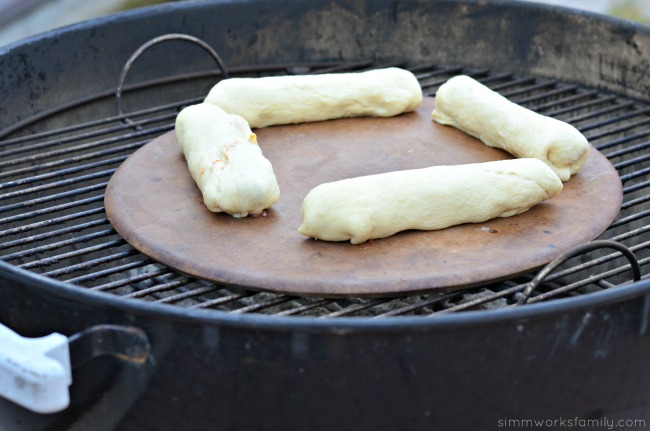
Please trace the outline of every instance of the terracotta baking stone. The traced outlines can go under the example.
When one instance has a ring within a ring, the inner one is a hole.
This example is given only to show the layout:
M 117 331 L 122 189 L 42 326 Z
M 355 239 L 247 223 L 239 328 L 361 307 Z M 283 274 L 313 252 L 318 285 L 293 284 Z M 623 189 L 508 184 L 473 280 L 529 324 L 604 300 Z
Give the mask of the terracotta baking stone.
M 389 296 L 480 285 L 510 277 L 542 266 L 569 248 L 598 237 L 617 216 L 622 200 L 622 186 L 616 171 L 606 158 L 593 148 L 583 169 L 568 182 L 559 196 L 519 215 L 478 224 L 468 224 L 437 231 L 409 231 L 358 245 L 313 240 L 298 233 L 303 198 L 315 185 L 344 178 L 437 165 L 464 164 L 510 158 L 507 153 L 487 146 L 454 128 L 439 125 L 430 119 L 435 100 L 426 97 L 418 111 L 391 118 L 354 118 L 257 129 L 258 141 L 266 157 L 272 162 L 281 190 L 281 197 L 265 217 L 237 219 L 223 213 L 212 213 L 203 205 L 200 193 L 189 174 L 184 157 L 179 152 L 173 131 L 154 139 L 129 157 L 113 175 L 106 190 L 105 205 L 110 222 L 127 241 L 144 254 L 184 273 L 215 282 L 251 289 L 307 296 L 337 297 L 344 296 Z

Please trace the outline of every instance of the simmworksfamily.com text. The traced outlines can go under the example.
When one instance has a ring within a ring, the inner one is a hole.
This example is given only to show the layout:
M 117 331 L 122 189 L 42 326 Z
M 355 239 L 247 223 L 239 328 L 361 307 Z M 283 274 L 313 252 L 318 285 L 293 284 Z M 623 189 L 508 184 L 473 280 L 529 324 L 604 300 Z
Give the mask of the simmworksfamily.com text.
M 535 419 L 513 418 L 502 418 L 497 420 L 497 426 L 501 428 L 527 428 L 550 427 L 554 429 L 561 428 L 570 428 L 579 429 L 583 428 L 596 429 L 600 428 L 605 429 L 642 429 L 646 427 L 646 420 L 642 419 L 613 419 L 604 417 L 587 419 L 578 417 L 570 418 L 558 417 L 560 418 Z

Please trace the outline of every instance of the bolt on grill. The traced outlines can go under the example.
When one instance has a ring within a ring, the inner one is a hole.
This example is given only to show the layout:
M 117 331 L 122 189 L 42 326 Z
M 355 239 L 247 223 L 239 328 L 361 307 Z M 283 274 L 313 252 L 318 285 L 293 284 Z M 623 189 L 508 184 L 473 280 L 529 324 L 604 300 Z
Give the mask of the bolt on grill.
M 209 88 L 222 76 L 219 72 L 211 71 L 176 76 L 123 87 L 125 115 L 109 111 L 115 102 L 115 92 L 107 92 L 68 102 L 19 123 L 0 133 L 0 259 L 27 270 L 84 288 L 134 299 L 185 307 L 211 309 L 229 312 L 322 317 L 359 316 L 386 317 L 409 315 L 432 316 L 442 313 L 516 306 L 537 272 L 524 274 L 499 283 L 460 291 L 389 298 L 354 298 L 336 299 L 299 297 L 243 290 L 192 278 L 151 260 L 133 248 L 113 230 L 103 208 L 103 193 L 112 173 L 132 153 L 150 140 L 172 129 L 176 115 L 183 107 L 201 101 Z M 572 123 L 609 159 L 618 171 L 624 187 L 624 201 L 619 216 L 600 238 L 618 242 L 634 252 L 641 267 L 650 260 L 650 192 L 650 106 L 646 103 L 580 86 L 553 80 L 481 70 L 433 65 L 392 64 L 411 70 L 418 77 L 425 96 L 433 96 L 440 85 L 456 74 L 467 74 L 517 103 L 539 112 Z M 621 251 L 601 248 L 570 258 L 525 298 L 530 303 L 586 294 L 617 287 L 631 281 L 632 266 Z M 323 73 L 354 71 L 390 66 L 359 62 L 344 63 L 277 65 L 229 69 L 232 76 L 264 76 L 297 73 Z M 183 86 L 192 97 L 129 111 L 128 105 L 146 105 L 147 94 L 164 92 L 170 86 Z

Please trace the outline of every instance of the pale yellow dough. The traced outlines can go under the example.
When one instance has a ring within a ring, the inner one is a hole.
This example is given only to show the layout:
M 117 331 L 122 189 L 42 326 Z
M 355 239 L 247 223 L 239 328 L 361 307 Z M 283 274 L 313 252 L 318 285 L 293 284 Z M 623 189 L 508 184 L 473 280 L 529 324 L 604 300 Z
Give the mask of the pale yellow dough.
M 180 150 L 185 156 L 190 173 L 202 193 L 205 205 L 213 212 L 225 212 L 236 217 L 245 217 L 249 215 L 258 215 L 275 203 L 280 197 L 279 187 L 270 162 L 264 157 L 254 134 L 244 119 L 227 113 L 215 105 L 203 103 L 184 108 L 178 115 L 176 121 L 176 135 Z
M 465 223 L 479 223 L 498 217 L 508 217 L 526 211 L 535 205 L 558 194 L 564 186 L 555 172 L 537 158 L 518 159 L 453 166 L 439 166 L 421 169 L 398 171 L 375 175 L 352 178 L 320 185 L 311 190 L 304 199 L 302 207 L 302 224 L 298 230 L 303 235 L 327 241 L 350 241 L 354 244 L 362 243 L 370 239 L 387 237 L 406 229 L 435 230 Z
M 568 181 L 573 174 L 577 173 L 587 160 L 589 148 L 588 140 L 574 127 L 569 124 L 553 118 L 536 113 L 512 102 L 468 76 L 461 75 L 450 79 L 438 89 L 435 100 L 436 106 L 432 114 L 433 119 L 441 124 L 453 126 L 479 139 L 488 146 L 500 148 L 517 157 L 531 157 L 541 160 L 554 170 L 562 181 Z
M 258 128 L 275 125 L 309 122 L 348 117 L 367 116 L 388 117 L 415 110 L 422 101 L 422 91 L 417 79 L 411 72 L 398 68 L 386 68 L 366 72 L 251 78 L 233 78 L 222 80 L 213 87 L 204 101 L 219 106 L 227 112 L 241 116 L 248 122 L 251 128 Z

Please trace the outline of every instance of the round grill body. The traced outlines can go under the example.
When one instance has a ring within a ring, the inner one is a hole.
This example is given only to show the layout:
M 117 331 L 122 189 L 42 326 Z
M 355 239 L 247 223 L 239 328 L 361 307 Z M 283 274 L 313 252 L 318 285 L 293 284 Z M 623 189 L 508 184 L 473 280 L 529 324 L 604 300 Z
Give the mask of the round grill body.
M 650 31 L 644 26 L 565 9 L 501 1 L 256 0 L 215 2 L 189 1 L 153 7 L 79 24 L 26 40 L 0 50 L 0 270 L 0 322 L 29 337 L 56 332 L 71 335 L 98 324 L 138 326 L 147 334 L 153 350 L 144 363 L 125 362 L 112 356 L 99 357 L 74 368 L 70 407 L 61 413 L 41 417 L 0 399 L 0 428 L 15 429 L 238 429 L 490 429 L 519 420 L 601 419 L 649 419 L 648 319 L 650 308 L 648 280 L 629 283 L 629 262 L 611 251 L 590 254 L 551 281 L 525 305 L 517 306 L 518 296 L 535 273 L 471 291 L 402 298 L 296 298 L 252 292 L 191 279 L 138 253 L 113 231 L 103 211 L 102 198 L 107 180 L 121 162 L 144 143 L 171 129 L 179 108 L 200 99 L 223 73 L 203 50 L 183 41 L 170 41 L 145 51 L 130 69 L 116 110 L 116 93 L 125 62 L 145 42 L 164 34 L 181 33 L 196 36 L 218 51 L 232 77 L 355 70 L 396 64 L 413 71 L 429 97 L 451 75 L 468 74 L 529 108 L 573 122 L 619 170 L 625 194 L 621 215 L 602 236 L 630 246 L 644 265 L 647 252 L 647 145 L 650 134 L 650 82 L 645 77 L 650 55 Z

